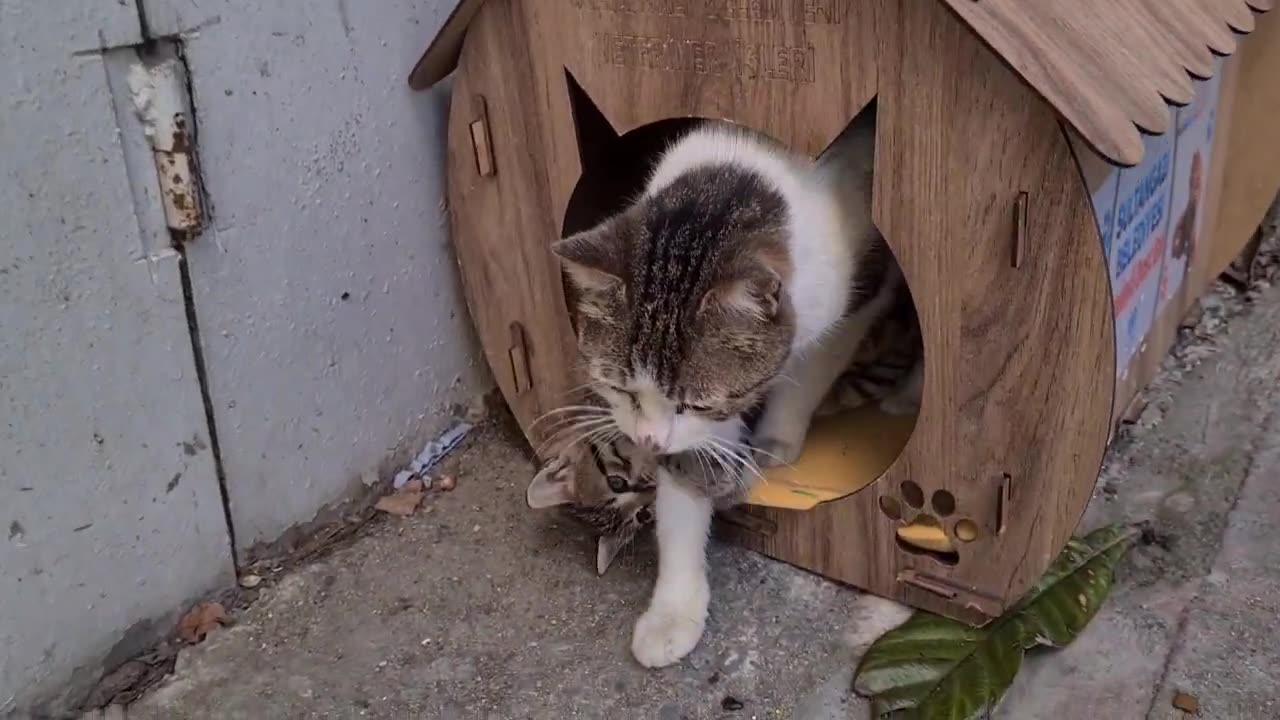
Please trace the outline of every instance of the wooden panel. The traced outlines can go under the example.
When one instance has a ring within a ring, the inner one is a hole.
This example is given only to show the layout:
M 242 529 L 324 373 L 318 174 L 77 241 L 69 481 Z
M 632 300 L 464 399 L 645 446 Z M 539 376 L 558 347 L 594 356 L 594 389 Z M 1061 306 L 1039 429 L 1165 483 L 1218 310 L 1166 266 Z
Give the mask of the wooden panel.
M 470 24 L 478 13 L 485 0 L 459 0 L 453 11 L 414 68 L 408 81 L 412 89 L 419 90 L 429 88 L 445 77 L 455 69 L 459 61 L 465 37 Z
M 1143 146 L 1137 129 L 1161 134 L 1171 126 L 1166 100 L 1182 103 L 1188 96 L 1187 71 L 1202 77 L 1207 73 L 1205 49 L 1227 55 L 1235 49 L 1231 31 L 1246 33 L 1254 29 L 1253 13 L 1244 0 L 1012 0 L 944 0 L 957 13 L 1101 153 L 1120 165 L 1135 165 L 1142 159 Z M 1254 7 L 1269 4 L 1270 0 L 1255 0 Z
M 1280 73 L 1280 15 L 1271 14 L 1260 17 L 1258 31 L 1246 41 L 1239 58 L 1239 73 L 1228 128 L 1229 139 L 1226 151 L 1226 172 L 1219 211 L 1212 238 L 1212 264 L 1206 268 L 1204 282 L 1211 282 L 1234 260 L 1262 220 L 1280 188 Z
M 746 535 L 745 542 L 773 556 L 917 606 L 972 621 L 1002 611 L 1037 579 L 1074 529 L 1092 491 L 1107 439 L 1114 363 L 1111 314 L 1105 263 L 1088 196 L 1057 116 L 936 0 L 881 0 L 881 72 L 875 209 L 877 221 L 900 259 L 920 310 L 926 357 L 924 400 L 918 425 L 898 463 L 873 488 L 806 513 L 762 512 L 778 529 L 770 536 Z M 958 543 L 959 563 L 953 566 L 898 549 L 894 524 L 878 510 L 878 495 L 897 495 L 908 480 L 918 485 L 927 499 L 940 489 L 954 496 L 958 510 L 945 521 L 949 533 L 959 518 L 972 518 L 981 530 L 976 543 Z M 1015 209 L 1026 192 L 1025 243 L 1018 268 L 1014 268 Z
M 552 172 L 554 207 L 562 213 L 581 171 L 574 161 L 576 140 L 566 99 L 564 72 L 570 73 L 618 132 L 625 133 L 662 119 L 688 117 L 726 119 L 767 133 L 796 150 L 816 157 L 875 95 L 876 67 L 873 0 L 810 0 L 806 2 L 681 2 L 645 4 L 549 0 L 522 4 L 538 56 L 535 63 L 542 95 L 541 109 L 549 119 L 547 147 L 558 165 Z
M 600 106 L 609 124 L 623 131 L 669 115 L 722 115 L 768 131 L 809 152 L 821 147 L 876 90 L 880 73 L 876 216 L 904 267 L 921 311 L 927 363 L 924 411 L 903 456 L 873 488 L 804 513 L 766 512 L 771 534 L 748 534 L 744 542 L 775 557 L 920 607 L 974 622 L 1001 611 L 1037 579 L 1073 530 L 1093 487 L 1106 439 L 1111 401 L 1114 357 L 1106 268 L 1087 194 L 1056 114 L 937 0 L 849 0 L 842 22 L 876 40 L 837 56 L 839 71 L 814 78 L 814 88 L 777 78 L 742 78 L 740 72 L 667 71 L 635 66 L 637 56 L 591 65 L 592 19 L 568 13 L 574 4 L 488 0 L 473 23 L 464 49 L 450 123 L 450 203 L 467 298 L 491 366 L 521 425 L 536 444 L 533 419 L 564 401 L 577 367 L 557 264 L 546 247 L 559 233 L 580 168 L 566 67 Z M 880 494 L 898 494 L 904 482 L 917 483 L 927 498 L 945 490 L 960 509 L 946 520 L 949 534 L 962 517 L 978 525 L 979 539 L 960 546 L 956 565 L 898 548 L 892 522 L 878 510 Z M 629 39 L 663 29 L 708 51 L 705 43 L 795 44 L 827 33 L 803 23 L 706 22 L 685 27 L 671 18 L 611 18 Z
M 527 110 L 537 103 L 528 47 L 520 13 L 513 11 L 512 0 L 491 0 L 482 7 L 469 32 L 451 105 L 449 136 L 448 192 L 452 235 L 458 256 L 466 299 L 491 369 L 515 416 L 537 446 L 541 433 L 531 431 L 535 418 L 564 403 L 573 384 L 576 350 L 567 319 L 558 264 L 548 247 L 559 235 L 559 220 L 551 210 L 540 116 Z

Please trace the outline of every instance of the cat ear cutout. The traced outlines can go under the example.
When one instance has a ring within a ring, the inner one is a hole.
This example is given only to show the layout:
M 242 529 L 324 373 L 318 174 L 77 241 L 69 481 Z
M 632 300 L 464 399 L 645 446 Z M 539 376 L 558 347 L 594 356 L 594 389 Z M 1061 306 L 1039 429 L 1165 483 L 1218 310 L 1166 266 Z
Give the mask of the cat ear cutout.
M 527 490 L 526 499 L 528 506 L 533 509 L 541 509 L 565 505 L 574 501 L 573 483 L 574 475 L 574 466 L 570 460 L 562 456 L 545 465 L 534 477 Z
M 609 535 L 599 537 L 597 548 L 597 574 L 603 576 L 626 544 L 625 540 Z

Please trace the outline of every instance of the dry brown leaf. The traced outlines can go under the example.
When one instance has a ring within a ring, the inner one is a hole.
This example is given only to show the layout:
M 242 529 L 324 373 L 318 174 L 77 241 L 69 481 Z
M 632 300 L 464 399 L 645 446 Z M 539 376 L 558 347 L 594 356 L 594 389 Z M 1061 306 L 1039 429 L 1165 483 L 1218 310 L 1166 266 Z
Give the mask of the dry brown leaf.
M 229 619 L 222 604 L 215 602 L 202 602 L 193 607 L 178 623 L 178 634 L 181 639 L 192 644 L 201 643 L 214 628 L 227 623 Z
M 424 498 L 425 490 L 424 483 L 417 477 L 408 482 L 400 489 L 394 493 L 383 497 L 375 504 L 375 510 L 399 516 L 409 516 L 415 513 Z
M 1174 697 L 1172 703 L 1175 708 L 1189 714 L 1195 715 L 1199 715 L 1200 709 L 1200 705 L 1197 697 L 1188 693 L 1182 692 L 1177 692 Z

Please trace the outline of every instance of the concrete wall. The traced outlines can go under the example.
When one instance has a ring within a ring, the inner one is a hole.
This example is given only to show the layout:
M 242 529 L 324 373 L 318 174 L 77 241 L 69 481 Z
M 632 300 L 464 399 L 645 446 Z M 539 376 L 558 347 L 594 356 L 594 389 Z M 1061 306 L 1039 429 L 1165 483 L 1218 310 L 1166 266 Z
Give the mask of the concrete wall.
M 119 662 L 172 626 L 173 615 L 198 594 L 233 582 L 232 560 L 186 318 L 177 254 L 154 241 L 157 214 L 135 204 L 104 57 L 95 48 L 140 40 L 138 18 L 131 7 L 92 0 L 62 0 L 19 9 L 11 2 L 0 8 L 0 182 L 0 717 L 34 705 L 62 707 L 98 678 L 105 662 Z
M 451 404 L 468 401 L 490 386 L 461 301 L 443 213 L 446 94 L 410 92 L 404 80 L 413 62 L 452 8 L 453 0 L 281 0 L 143 0 L 144 20 L 133 3 L 64 0 L 38 4 L 0 3 L 0 149 L 0 510 L 0 718 L 15 708 L 66 706 L 101 670 L 172 627 L 173 618 L 201 593 L 233 583 L 231 551 L 186 311 L 194 306 L 238 549 L 269 540 L 353 493 L 363 472 L 388 468 L 444 428 Z M 155 198 L 155 177 L 118 72 L 134 51 L 101 50 L 140 43 L 144 37 L 178 36 L 191 79 L 203 175 L 212 211 L 212 227 L 186 246 L 191 296 L 184 299 L 180 256 L 170 249 Z
M 152 34 L 184 33 L 198 123 L 198 144 L 213 211 L 213 229 L 187 250 L 239 548 L 274 539 L 291 525 L 311 517 L 321 505 L 349 496 L 363 471 L 377 468 L 388 456 L 416 450 L 443 427 L 448 404 L 468 400 L 488 383 L 461 297 L 443 214 L 446 93 L 412 93 L 405 82 L 410 68 L 450 11 L 453 0 L 281 0 L 145 0 Z

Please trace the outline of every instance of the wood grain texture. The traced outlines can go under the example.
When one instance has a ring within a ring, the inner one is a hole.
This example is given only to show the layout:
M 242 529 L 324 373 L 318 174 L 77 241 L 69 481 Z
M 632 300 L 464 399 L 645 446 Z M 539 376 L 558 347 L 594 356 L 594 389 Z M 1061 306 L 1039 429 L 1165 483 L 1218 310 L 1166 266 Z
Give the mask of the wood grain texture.
M 484 0 L 460 0 L 410 74 L 409 81 L 410 87 L 416 90 L 429 88 L 451 73 L 458 66 L 464 40 L 470 25 L 483 5 Z
M 740 532 L 742 542 L 769 555 L 918 607 L 976 623 L 1004 609 L 1036 580 L 1069 537 L 1091 492 L 1106 441 L 1112 394 L 1114 351 L 1105 263 L 1086 191 L 1056 113 L 937 0 L 848 0 L 837 24 L 862 39 L 838 44 L 839 30 L 793 18 L 766 22 L 583 14 L 570 4 L 487 0 L 472 24 L 463 52 L 450 121 L 449 193 L 453 231 L 469 307 L 500 388 L 532 443 L 545 439 L 533 420 L 563 403 L 576 375 L 576 353 L 557 264 L 547 246 L 562 233 L 585 167 L 600 165 L 592 153 L 581 154 L 570 76 L 601 112 L 587 123 L 599 134 L 626 132 L 667 117 L 720 116 L 767 131 L 793 147 L 815 154 L 878 92 L 876 218 L 900 258 L 921 312 L 927 364 L 923 413 L 903 457 L 869 490 L 801 514 L 752 509 L 772 533 Z M 928 502 L 940 490 L 951 494 L 958 509 L 944 521 L 960 553 L 955 565 L 899 548 L 893 522 L 878 509 L 880 495 L 898 495 L 905 482 L 917 483 Z M 769 47 L 789 57 L 813 58 L 811 75 L 798 76 L 795 64 L 761 75 L 758 66 L 706 64 L 721 48 Z M 487 117 L 493 174 L 481 177 L 471 143 L 480 98 Z M 528 389 L 512 366 L 513 322 L 527 350 Z M 691 55 L 669 56 L 636 38 L 669 38 Z M 1019 266 L 1014 268 L 1016 204 L 1026 192 Z M 968 543 L 954 539 L 954 524 L 963 518 L 975 521 L 979 539 Z
M 943 0 L 1102 154 L 1120 165 L 1136 165 L 1144 155 L 1139 130 L 1159 134 L 1170 128 L 1169 100 L 1179 105 L 1190 98 L 1187 74 L 1205 78 L 1212 68 L 1206 64 L 1205 50 L 1228 55 L 1236 48 L 1230 32 L 1247 33 L 1254 29 L 1253 8 L 1242 0 L 985 0 Z M 1260 0 L 1254 6 L 1268 4 Z
M 548 246 L 560 235 L 547 180 L 547 164 L 538 149 L 543 146 L 543 116 L 527 109 L 539 104 L 523 19 L 509 0 L 486 2 L 470 27 L 453 93 L 449 125 L 448 193 L 452 236 L 458 257 L 465 297 L 489 364 L 510 408 L 536 448 L 554 423 L 533 427 L 535 419 L 565 403 L 574 384 L 576 348 L 566 314 L 558 264 Z M 482 177 L 473 147 L 473 123 L 487 115 L 488 137 L 492 174 Z M 511 352 L 520 345 L 523 340 L 523 362 Z
M 975 622 L 1004 609 L 1036 581 L 1073 530 L 1091 493 L 1107 439 L 1114 361 L 1110 300 L 1100 240 L 1082 179 L 1055 113 L 934 0 L 882 0 L 878 3 L 881 68 L 875 209 L 877 222 L 900 260 L 917 301 L 925 341 L 926 377 L 922 410 L 915 432 L 897 463 L 871 489 L 806 513 L 762 512 L 778 529 L 769 537 L 742 534 L 747 543 L 775 557 L 919 607 Z M 955 497 L 957 512 L 943 522 L 950 534 L 960 518 L 974 519 L 981 531 L 976 543 L 955 542 L 961 558 L 954 567 L 898 548 L 892 523 L 877 508 L 881 494 L 909 497 L 899 489 L 908 481 L 920 486 L 926 499 L 943 490 Z M 1027 192 L 1026 241 L 1019 269 L 1010 263 L 1019 193 Z
M 1239 58 L 1237 83 L 1230 110 L 1230 120 L 1227 127 L 1229 137 L 1225 153 L 1227 170 L 1223 180 L 1222 199 L 1212 233 L 1212 262 L 1203 270 L 1200 288 L 1205 287 L 1230 265 L 1262 220 L 1280 188 L 1280 113 L 1280 13 L 1261 16 L 1257 30 L 1245 43 Z
M 521 3 L 537 58 L 534 64 L 544 96 L 541 110 L 549 117 L 547 144 L 555 211 L 562 214 L 582 172 L 575 161 L 577 140 L 569 106 L 564 99 L 564 71 L 570 74 L 619 133 L 627 133 L 663 119 L 689 117 L 727 119 L 760 130 L 804 153 L 817 156 L 875 95 L 876 69 L 873 6 L 861 0 L 766 3 L 755 18 L 726 18 L 724 10 L 744 3 L 669 2 L 670 12 L 610 11 L 610 3 L 558 1 Z

